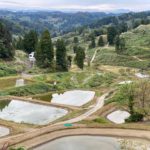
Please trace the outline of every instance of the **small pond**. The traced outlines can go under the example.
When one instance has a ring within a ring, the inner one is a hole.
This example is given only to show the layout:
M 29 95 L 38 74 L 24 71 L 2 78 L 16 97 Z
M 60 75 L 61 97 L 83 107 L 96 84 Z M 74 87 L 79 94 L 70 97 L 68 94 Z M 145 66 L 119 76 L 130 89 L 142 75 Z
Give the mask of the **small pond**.
M 45 144 L 33 149 L 34 150 L 120 150 L 120 145 L 117 139 L 108 137 L 94 136 L 69 136 L 71 137 L 66 137 L 55 140 L 46 144 Z
M 68 113 L 68 111 L 66 110 L 54 107 L 46 106 L 38 104 L 16 100 L 6 100 L 4 101 L 0 101 L 0 119 L 6 120 L 9 121 L 13 121 L 17 123 L 25 123 L 39 125 L 45 125 L 61 117 L 62 117 Z
M 149 78 L 150 76 L 146 74 L 140 73 L 136 73 L 135 76 L 139 78 Z
M 90 91 L 75 90 L 71 91 L 68 91 L 63 94 L 53 94 L 52 97 L 53 97 L 51 102 L 54 103 L 64 104 L 69 105 L 77 106 L 81 106 L 87 103 L 93 99 L 95 95 L 95 92 L 91 91 Z
M 1 126 L 0 127 L 0 137 L 2 137 L 8 135 L 10 132 L 9 128 L 8 128 Z
M 107 118 L 111 121 L 117 124 L 120 124 L 125 123 L 125 119 L 126 119 L 131 115 L 126 111 L 119 110 L 115 111 L 108 115 Z
M 17 79 L 16 82 L 16 87 L 20 87 L 25 85 L 25 83 L 24 79 Z

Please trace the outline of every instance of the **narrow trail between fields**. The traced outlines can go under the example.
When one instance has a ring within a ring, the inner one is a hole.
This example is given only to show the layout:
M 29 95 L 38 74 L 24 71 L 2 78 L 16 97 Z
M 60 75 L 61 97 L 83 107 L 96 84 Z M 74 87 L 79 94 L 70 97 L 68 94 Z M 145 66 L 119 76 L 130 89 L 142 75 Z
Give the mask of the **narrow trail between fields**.
M 106 97 L 110 94 L 108 93 L 110 92 L 106 93 L 97 99 L 97 103 L 95 104 L 93 108 L 92 108 L 88 111 L 81 115 L 75 118 L 62 122 L 60 122 L 54 125 L 58 125 L 68 123 L 75 123 L 83 120 L 87 118 L 93 114 L 97 111 L 104 106 L 104 101 L 105 103 Z
M 43 135 L 39 137 L 37 137 L 28 141 L 23 142 L 16 146 L 20 146 L 24 145 L 27 149 L 35 148 L 34 147 L 42 145 L 44 143 L 46 143 L 57 139 L 60 138 L 68 136 L 77 136 L 81 135 L 98 136 L 106 136 L 120 138 L 137 138 L 142 139 L 148 141 L 150 141 L 150 131 L 136 130 L 124 129 L 100 128 L 95 128 L 79 127 L 81 128 L 70 129 L 66 129 L 58 131 L 56 131 Z
M 133 58 L 141 62 L 143 61 L 145 61 L 136 56 L 133 56 Z
M 93 62 L 95 59 L 96 55 L 98 51 L 98 49 L 96 49 L 92 58 L 90 62 L 90 63 L 94 63 Z
M 97 101 L 94 107 L 89 110 L 83 114 L 77 117 L 66 121 L 60 122 L 55 124 L 40 128 L 41 129 L 35 129 L 32 131 L 25 133 L 9 137 L 3 138 L 0 140 L 0 148 L 2 148 L 1 146 L 5 144 L 7 142 L 11 145 L 12 145 L 23 142 L 24 141 L 35 138 L 36 137 L 43 135 L 56 130 L 56 131 L 63 127 L 64 128 L 63 124 L 68 123 L 75 123 L 81 121 L 85 119 L 97 111 L 104 106 L 104 103 L 106 99 L 109 94 L 109 92 L 104 94 L 101 97 L 97 98 Z
M 106 136 L 120 137 L 125 138 L 123 137 L 138 138 L 143 139 L 150 140 L 150 131 L 138 130 L 123 129 L 111 128 L 89 127 L 86 125 L 81 125 L 75 124 L 71 127 L 68 127 L 70 128 L 64 126 L 65 123 L 75 123 L 83 120 L 90 116 L 94 113 L 100 109 L 104 106 L 104 103 L 108 96 L 109 96 L 110 92 L 108 92 L 97 98 L 97 101 L 93 108 L 92 108 L 83 114 L 75 118 L 65 121 L 60 122 L 53 125 L 46 126 L 39 129 L 35 129 L 29 132 L 24 133 L 17 135 L 7 137 L 0 139 L 0 150 L 5 143 L 9 143 L 9 146 L 16 145 L 17 147 L 19 146 L 23 146 L 28 149 L 42 144 L 49 141 L 66 136 L 81 135 L 96 135 L 101 136 L 99 135 Z

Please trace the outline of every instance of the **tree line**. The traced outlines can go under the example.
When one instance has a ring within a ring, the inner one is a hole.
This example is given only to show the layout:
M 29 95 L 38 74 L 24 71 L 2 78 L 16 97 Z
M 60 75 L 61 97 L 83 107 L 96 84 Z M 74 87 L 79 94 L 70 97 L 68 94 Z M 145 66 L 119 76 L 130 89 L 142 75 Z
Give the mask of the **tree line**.
M 15 53 L 15 49 L 18 49 L 23 50 L 27 53 L 30 54 L 31 52 L 35 52 L 36 62 L 37 65 L 41 68 L 47 68 L 53 71 L 57 70 L 58 71 L 68 71 L 68 70 L 72 63 L 72 56 L 68 56 L 67 54 L 67 50 L 65 42 L 63 39 L 59 39 L 55 42 L 52 42 L 51 34 L 50 34 L 49 30 L 45 30 L 40 37 L 36 32 L 32 30 L 27 33 L 22 37 L 21 36 L 16 39 L 18 40 L 13 41 L 12 39 L 12 35 L 4 24 L 0 23 L 0 59 L 8 60 L 12 60 L 14 57 Z M 84 48 L 81 47 L 77 45 L 76 48 L 76 52 L 75 53 L 76 55 L 74 60 L 78 67 L 82 69 L 84 68 L 85 52 Z M 76 43 L 77 44 L 77 40 Z

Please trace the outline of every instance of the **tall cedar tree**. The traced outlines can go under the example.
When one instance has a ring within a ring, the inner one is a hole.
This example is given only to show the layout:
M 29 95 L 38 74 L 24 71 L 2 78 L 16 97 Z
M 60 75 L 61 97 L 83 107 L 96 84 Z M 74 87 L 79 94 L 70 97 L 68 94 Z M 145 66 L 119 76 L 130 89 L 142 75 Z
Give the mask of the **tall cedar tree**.
M 36 32 L 32 30 L 28 33 L 26 34 L 25 34 L 23 42 L 24 50 L 28 53 L 34 52 L 36 49 L 38 41 L 38 36 Z
M 12 45 L 12 36 L 4 24 L 0 23 L 0 58 L 5 59 L 12 59 L 14 56 L 15 52 Z
M 74 37 L 74 43 L 76 43 L 76 45 L 79 41 L 78 37 Z
M 76 54 L 76 58 L 75 58 L 77 66 L 82 69 L 84 68 L 84 62 L 85 56 L 85 52 L 84 48 L 80 47 L 78 47 Z
M 53 69 L 54 55 L 54 51 L 52 42 L 50 34 L 48 30 L 45 30 L 42 34 L 40 41 L 37 48 L 36 53 L 37 64 L 42 68 L 49 68 Z
M 16 49 L 23 50 L 24 48 L 23 40 L 21 36 L 20 35 L 16 43 L 16 44 L 15 48 L 16 46 Z
M 93 35 L 91 38 L 91 42 L 89 46 L 89 48 L 95 48 L 96 47 L 95 38 Z
M 73 51 L 75 54 L 78 48 L 77 44 L 76 46 L 75 44 L 73 47 Z
M 105 44 L 102 36 L 100 36 L 98 42 L 98 46 L 103 47 Z
M 126 50 L 126 46 L 124 38 L 120 38 L 120 37 L 118 34 L 115 39 L 115 49 L 117 54 L 124 54 Z
M 66 47 L 64 41 L 61 39 L 62 40 L 58 39 L 56 43 L 56 64 L 57 70 L 62 71 L 68 71 L 68 69 L 67 57 L 66 50 L 67 52 Z
M 115 41 L 115 38 L 118 33 L 116 27 L 114 26 L 110 26 L 109 28 L 108 26 L 107 35 L 108 41 L 110 45 L 113 45 Z

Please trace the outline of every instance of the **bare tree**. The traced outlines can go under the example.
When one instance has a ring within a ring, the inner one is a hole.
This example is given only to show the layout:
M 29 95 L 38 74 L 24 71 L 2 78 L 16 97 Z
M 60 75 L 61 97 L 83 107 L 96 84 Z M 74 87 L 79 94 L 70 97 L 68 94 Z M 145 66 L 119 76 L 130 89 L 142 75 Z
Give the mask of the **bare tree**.
M 136 86 L 136 94 L 137 92 L 136 96 L 137 108 L 139 108 L 140 111 L 145 115 L 147 115 L 149 113 L 150 101 L 150 82 L 147 80 L 142 80 L 138 82 Z

